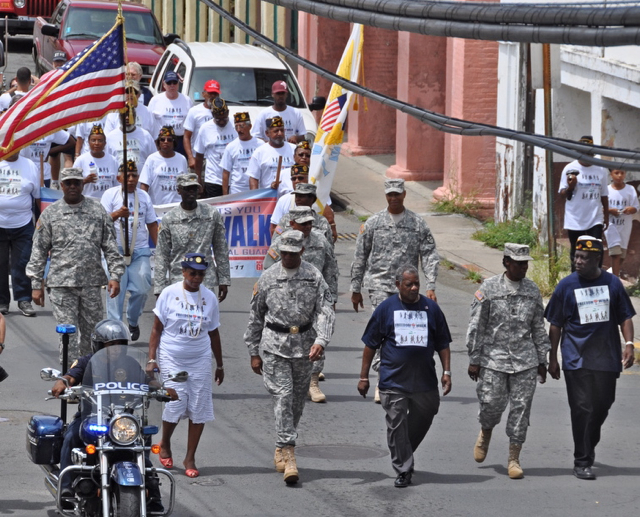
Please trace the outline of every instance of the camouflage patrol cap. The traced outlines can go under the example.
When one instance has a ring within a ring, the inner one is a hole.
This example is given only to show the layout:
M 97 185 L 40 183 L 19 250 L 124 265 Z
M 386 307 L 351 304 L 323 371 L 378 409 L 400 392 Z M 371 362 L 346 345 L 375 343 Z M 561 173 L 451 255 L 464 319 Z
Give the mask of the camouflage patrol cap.
M 61 171 L 59 176 L 61 182 L 69 180 L 83 180 L 83 172 L 81 168 L 75 168 L 65 168 Z
M 530 250 L 529 246 L 513 243 L 505 243 L 504 247 L 504 251 L 503 255 L 516 261 L 526 261 L 535 260 L 530 255 Z
M 177 187 L 186 187 L 195 185 L 196 186 L 200 186 L 197 175 L 192 173 L 182 174 L 176 177 Z
M 289 252 L 299 252 L 303 249 L 304 237 L 303 233 L 297 230 L 287 230 L 282 233 L 280 238 L 279 245 L 280 251 Z
M 315 184 L 303 183 L 298 183 L 295 188 L 295 194 L 312 195 L 317 196 L 317 187 Z
M 603 253 L 603 240 L 587 235 L 583 235 L 578 238 L 575 247 L 576 251 L 583 251 L 596 252 Z
M 296 206 L 291 208 L 289 212 L 291 220 L 297 223 L 301 224 L 306 222 L 315 220 L 312 209 L 306 206 Z
M 395 193 L 403 193 L 405 190 L 404 183 L 405 183 L 404 179 L 387 179 L 384 184 L 384 189 L 385 187 L 384 194 Z

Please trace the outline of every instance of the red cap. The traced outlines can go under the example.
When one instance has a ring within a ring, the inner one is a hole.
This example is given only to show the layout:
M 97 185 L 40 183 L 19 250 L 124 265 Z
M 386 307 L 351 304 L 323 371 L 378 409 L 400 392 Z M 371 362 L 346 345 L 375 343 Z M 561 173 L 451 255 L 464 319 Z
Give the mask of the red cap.
M 288 88 L 286 82 L 281 80 L 273 83 L 272 88 L 272 93 L 287 92 L 288 92 Z
M 216 93 L 220 94 L 221 93 L 220 89 L 220 85 L 217 81 L 213 80 L 210 80 L 205 83 L 203 90 L 209 93 Z

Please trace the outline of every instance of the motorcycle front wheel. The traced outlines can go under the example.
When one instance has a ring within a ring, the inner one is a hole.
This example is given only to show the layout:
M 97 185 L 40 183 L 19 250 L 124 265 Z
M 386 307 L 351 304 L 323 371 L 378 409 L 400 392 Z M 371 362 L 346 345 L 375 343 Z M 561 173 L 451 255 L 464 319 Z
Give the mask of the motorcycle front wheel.
M 140 487 L 115 485 L 113 491 L 115 501 L 114 502 L 114 517 L 140 517 L 141 494 Z

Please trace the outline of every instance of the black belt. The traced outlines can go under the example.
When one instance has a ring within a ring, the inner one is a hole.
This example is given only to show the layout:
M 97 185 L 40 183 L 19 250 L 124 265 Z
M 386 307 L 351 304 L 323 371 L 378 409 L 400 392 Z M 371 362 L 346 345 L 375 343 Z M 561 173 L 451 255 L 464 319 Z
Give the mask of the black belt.
M 298 326 L 286 327 L 278 325 L 271 323 L 266 323 L 266 327 L 274 331 L 282 333 L 287 333 L 294 334 L 303 333 L 307 331 L 313 327 L 313 323 L 311 322 L 302 326 Z

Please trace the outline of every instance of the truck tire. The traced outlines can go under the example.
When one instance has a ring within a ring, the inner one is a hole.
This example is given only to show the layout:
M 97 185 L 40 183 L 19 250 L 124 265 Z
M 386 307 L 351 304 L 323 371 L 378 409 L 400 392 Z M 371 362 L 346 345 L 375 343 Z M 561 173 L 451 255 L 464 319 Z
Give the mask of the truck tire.
M 115 485 L 114 488 L 115 502 L 117 506 L 114 509 L 114 517 L 140 517 L 141 494 L 140 487 Z

